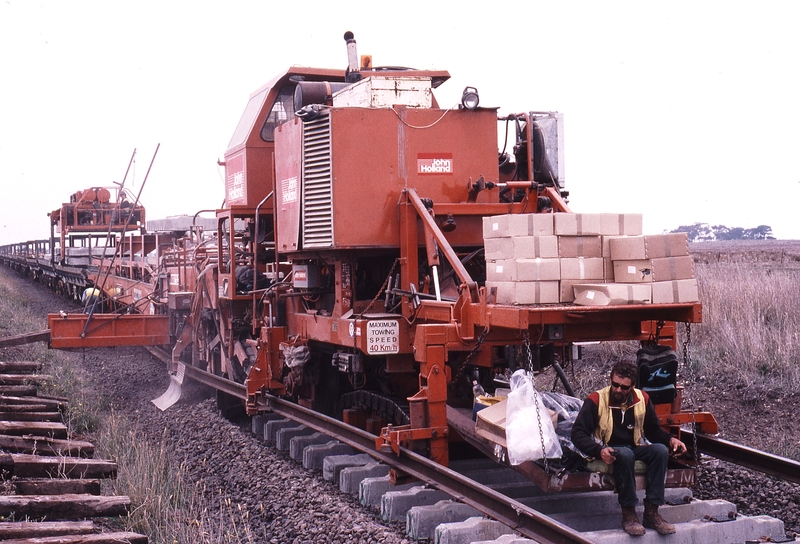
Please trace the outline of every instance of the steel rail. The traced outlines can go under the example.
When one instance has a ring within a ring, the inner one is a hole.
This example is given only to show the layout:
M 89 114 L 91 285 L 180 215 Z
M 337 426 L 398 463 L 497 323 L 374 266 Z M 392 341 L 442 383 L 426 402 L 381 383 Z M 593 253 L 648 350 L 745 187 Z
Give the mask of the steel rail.
M 431 485 L 460 501 L 473 507 L 490 517 L 503 523 L 525 536 L 543 544 L 591 543 L 581 534 L 562 524 L 513 499 L 480 484 L 448 468 L 402 447 L 400 456 L 375 450 L 375 435 L 277 397 L 266 395 L 258 407 L 270 410 L 344 442 L 384 463 Z
M 783 479 L 795 483 L 800 483 L 800 462 L 768 453 L 722 439 L 700 433 L 696 433 L 698 451 L 712 457 Z M 686 437 L 687 443 L 691 443 L 696 436 L 690 431 L 681 430 L 681 435 Z
M 244 385 L 240 384 L 189 365 L 185 365 L 185 369 L 186 375 L 191 377 L 195 380 L 212 387 L 224 393 L 241 399 L 246 401 L 246 389 Z
M 400 456 L 375 450 L 375 435 L 280 398 L 266 394 L 260 400 L 258 408 L 271 411 L 305 425 L 368 454 L 380 462 L 397 469 L 437 488 L 458 500 L 475 508 L 486 515 L 507 525 L 526 537 L 534 539 L 543 544 L 568 544 L 572 543 L 591 544 L 581 534 L 519 502 L 480 484 L 452 470 L 402 447 Z M 245 386 L 185 364 L 186 375 L 200 382 L 241 399 L 246 400 Z M 156 348 L 147 348 L 149 352 L 166 363 L 169 359 Z
M 484 514 L 507 525 L 525 536 L 543 544 L 591 544 L 581 534 L 519 502 L 480 484 L 452 470 L 402 447 L 400 456 L 375 450 L 375 435 L 280 398 L 266 394 L 260 400 L 258 408 L 271 411 L 305 425 L 368 454 L 377 460 L 429 484 L 458 500 L 475 508 Z M 228 394 L 244 400 L 246 396 L 245 386 L 186 364 L 186 375 Z M 163 361 L 170 359 L 155 348 L 146 348 L 155 356 Z
M 375 450 L 375 435 L 345 424 L 340 421 L 271 395 L 265 395 L 260 401 L 258 408 L 271 411 L 312 428 L 368 454 L 380 462 L 397 469 L 439 489 L 458 500 L 475 508 L 484 514 L 505 524 L 527 537 L 542 543 L 590 543 L 581 534 L 517 501 L 484 486 L 452 470 L 402 447 L 400 456 Z M 706 455 L 794 483 L 800 483 L 800 462 L 775 455 L 698 432 L 697 437 L 698 450 Z M 196 380 L 242 400 L 246 399 L 246 388 L 242 385 L 191 366 L 186 365 L 186 374 Z M 170 359 L 156 349 L 148 348 L 151 353 L 163 361 Z M 692 431 L 682 430 L 682 434 L 687 440 L 694 441 Z
M 217 390 L 242 400 L 247 400 L 246 387 L 243 385 L 192 366 L 185 363 L 185 375 L 200 383 L 207 385 Z M 144 346 L 147 351 L 167 365 L 171 365 L 171 357 L 155 346 Z

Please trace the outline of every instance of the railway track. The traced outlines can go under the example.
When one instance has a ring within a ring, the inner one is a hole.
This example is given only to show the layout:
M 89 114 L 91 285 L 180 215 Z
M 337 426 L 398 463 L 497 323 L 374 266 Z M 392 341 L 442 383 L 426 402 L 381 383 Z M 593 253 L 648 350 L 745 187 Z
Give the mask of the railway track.
M 306 465 L 306 454 L 299 449 L 307 442 L 310 448 L 325 451 L 320 442 L 330 446 L 331 464 L 340 468 L 330 470 L 341 489 L 359 493 L 362 504 L 380 506 L 385 520 L 407 520 L 406 533 L 413 538 L 443 543 L 492 542 L 530 542 L 551 543 L 620 542 L 630 538 L 619 529 L 619 511 L 615 495 L 609 491 L 582 493 L 543 493 L 519 474 L 490 460 L 455 462 L 447 469 L 405 448 L 400 455 L 375 450 L 375 435 L 276 397 L 267 396 L 262 407 L 268 413 L 253 418 L 253 431 L 285 451 L 296 450 L 291 456 Z M 748 517 L 737 515 L 735 505 L 725 500 L 700 501 L 693 498 L 690 488 L 668 488 L 668 505 L 663 509 L 668 520 L 677 524 L 685 542 L 734 542 L 767 537 L 774 542 L 787 541 L 782 521 L 765 516 Z M 798 463 L 764 453 L 743 446 L 706 437 L 700 444 L 715 444 L 718 452 L 724 442 L 725 459 L 735 461 L 737 451 L 750 452 L 744 465 L 793 482 L 797 476 Z M 186 367 L 186 375 L 235 397 L 244 398 L 244 387 L 194 368 Z M 402 475 L 400 481 L 412 480 L 398 487 L 389 484 L 390 476 L 369 477 L 377 471 Z M 359 484 L 352 481 L 359 473 L 367 477 Z M 323 463 L 317 460 L 305 468 L 320 468 Z M 165 354 L 151 350 L 158 357 L 165 361 Z M 459 413 L 448 413 L 449 418 L 458 419 Z M 348 458 L 342 458 L 343 451 L 352 451 Z M 409 495 L 402 500 L 396 493 Z M 650 537 L 663 538 L 651 531 Z M 443 521 L 438 526 L 431 519 Z M 341 450 L 343 444 L 352 450 Z
M 410 493 L 409 489 L 424 487 L 424 492 L 405 502 L 409 507 L 386 508 L 386 519 L 409 519 L 407 530 L 415 539 L 435 538 L 428 520 L 430 510 L 448 521 L 432 527 L 443 535 L 450 535 L 452 531 L 472 531 L 469 537 L 439 536 L 439 542 L 464 542 L 495 541 L 487 535 L 504 535 L 496 542 L 506 542 L 510 538 L 532 538 L 539 542 L 620 542 L 627 537 L 618 530 L 619 513 L 612 493 L 564 493 L 547 496 L 538 493 L 530 483 L 519 479 L 509 468 L 453 462 L 452 470 L 444 469 L 404 449 L 400 457 L 373 450 L 375 436 L 270 396 L 264 406 L 269 415 L 254 419 L 254 429 L 263 433 L 266 419 L 274 427 L 297 428 L 300 424 L 322 435 L 320 439 L 348 446 L 356 456 L 356 460 L 345 461 L 353 464 L 339 472 L 346 474 L 376 463 L 387 471 L 391 469 L 410 475 L 416 482 L 389 488 L 384 481 L 348 484 L 348 489 L 378 486 L 383 497 L 395 493 Z M 692 534 L 687 541 L 727 542 L 743 541 L 752 536 L 759 537 L 769 534 L 772 541 L 782 541 L 782 524 L 773 518 L 728 516 L 736 507 L 725 501 L 696 501 L 691 499 L 691 489 L 670 490 L 669 498 L 673 504 L 666 509 L 670 521 L 679 523 L 679 531 Z M 776 464 L 774 456 L 708 437 L 708 442 L 698 435 L 699 450 L 716 447 L 719 458 L 737 462 L 738 452 L 748 451 L 747 462 L 740 464 L 795 482 L 798 463 L 792 461 Z M 237 398 L 244 398 L 244 386 L 186 366 L 188 376 Z M 419 496 L 441 499 L 443 495 L 450 498 L 445 506 L 420 504 Z M 362 499 L 373 506 L 392 501 L 375 498 L 375 492 L 371 491 Z M 12 340 L 15 345 L 41 339 L 39 333 Z M 268 439 L 273 442 L 280 431 L 276 432 Z M 697 530 L 704 531 L 701 536 L 694 536 Z M 288 423 L 283 417 L 300 423 Z M 156 353 L 163 361 L 165 355 Z
M 0 466 L 4 487 L 0 504 L 0 540 L 13 543 L 56 542 L 63 544 L 96 543 L 115 543 L 146 544 L 149 537 L 136 533 L 104 530 L 103 525 L 95 523 L 92 519 L 127 515 L 131 502 L 127 496 L 101 496 L 101 480 L 116 477 L 117 465 L 111 461 L 94 458 L 94 445 L 70 436 L 62 418 L 63 412 L 68 409 L 68 399 L 38 395 L 37 385 L 44 377 L 37 375 L 41 365 L 34 362 L 0 362 Z

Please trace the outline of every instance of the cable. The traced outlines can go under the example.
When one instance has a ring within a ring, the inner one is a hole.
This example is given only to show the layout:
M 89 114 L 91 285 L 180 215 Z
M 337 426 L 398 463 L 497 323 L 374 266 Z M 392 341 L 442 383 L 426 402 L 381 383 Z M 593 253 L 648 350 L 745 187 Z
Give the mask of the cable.
M 401 117 L 399 112 L 393 107 L 389 109 L 391 109 L 397 116 L 400 121 L 404 124 L 410 128 L 417 129 L 427 129 L 432 127 L 439 123 L 448 113 L 454 109 L 453 107 L 447 109 L 437 120 L 432 123 L 428 125 L 422 126 L 416 126 L 410 124 Z

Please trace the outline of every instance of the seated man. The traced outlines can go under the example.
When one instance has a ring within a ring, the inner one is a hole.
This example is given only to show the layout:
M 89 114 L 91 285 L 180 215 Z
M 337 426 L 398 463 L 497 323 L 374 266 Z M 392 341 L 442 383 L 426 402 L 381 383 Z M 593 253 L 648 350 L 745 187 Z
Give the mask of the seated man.
M 587 456 L 601 459 L 605 463 L 613 466 L 613 474 L 622 512 L 622 527 L 629 535 L 638 536 L 645 534 L 645 527 L 653 528 L 662 535 L 675 533 L 675 527 L 667 523 L 658 512 L 658 506 L 665 504 L 664 488 L 668 457 L 668 452 L 681 453 L 686 451 L 685 444 L 661 428 L 658 417 L 647 394 L 632 387 L 637 374 L 637 366 L 630 362 L 620 361 L 613 366 L 610 377 L 610 386 L 590 394 L 585 400 L 572 429 L 571 436 L 574 445 Z M 635 509 L 638 503 L 634 473 L 634 464 L 637 459 L 647 463 L 644 526 L 640 524 Z
M 99 312 L 101 307 L 99 306 L 100 300 L 100 290 L 94 287 L 90 287 L 85 289 L 81 297 L 81 301 L 84 305 L 84 309 L 83 313 L 90 313 Z

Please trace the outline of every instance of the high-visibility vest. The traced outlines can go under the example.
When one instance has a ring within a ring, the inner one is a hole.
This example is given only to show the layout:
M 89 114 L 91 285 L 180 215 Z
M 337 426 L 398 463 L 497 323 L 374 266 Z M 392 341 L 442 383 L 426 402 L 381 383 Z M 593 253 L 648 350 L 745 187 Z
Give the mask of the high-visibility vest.
M 610 385 L 597 392 L 599 396 L 598 413 L 598 427 L 595 432 L 595 436 L 604 444 L 608 444 L 613 432 L 613 424 L 612 411 L 609 406 L 610 390 Z M 639 446 L 642 442 L 644 421 L 646 410 L 646 402 L 643 394 L 640 390 L 633 388 L 634 397 L 639 401 L 634 403 L 632 407 L 634 411 L 634 444 Z

